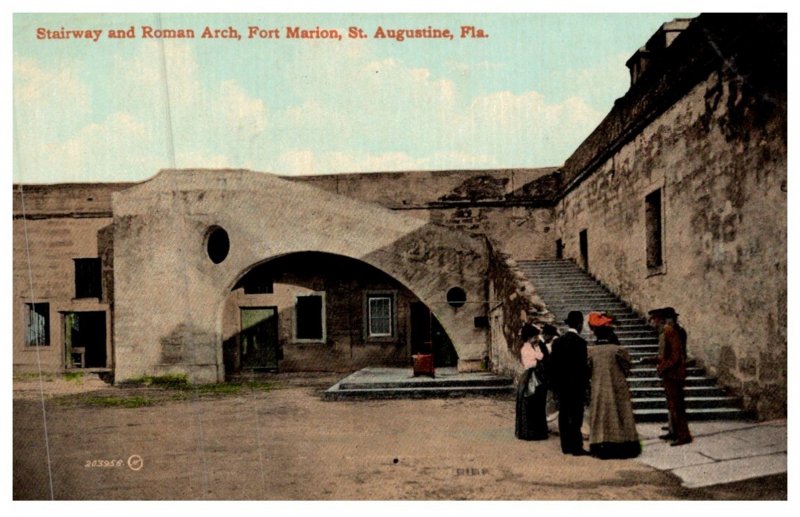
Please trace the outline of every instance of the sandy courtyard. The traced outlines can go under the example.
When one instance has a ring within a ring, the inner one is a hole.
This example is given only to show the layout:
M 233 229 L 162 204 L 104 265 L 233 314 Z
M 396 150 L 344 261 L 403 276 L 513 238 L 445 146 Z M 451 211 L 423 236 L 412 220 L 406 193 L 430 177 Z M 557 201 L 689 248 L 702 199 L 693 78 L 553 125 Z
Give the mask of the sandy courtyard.
M 50 499 L 50 478 L 55 499 L 99 500 L 112 499 L 253 499 L 284 500 L 443 499 L 447 500 L 526 499 L 614 499 L 618 500 L 751 498 L 755 495 L 736 486 L 691 491 L 680 487 L 678 479 L 631 460 L 600 461 L 592 458 L 561 455 L 557 435 L 544 442 L 525 442 L 514 439 L 514 403 L 512 397 L 334 402 L 321 401 L 318 393 L 342 376 L 323 375 L 278 375 L 269 391 L 244 388 L 239 392 L 225 395 L 151 388 L 113 388 L 92 377 L 68 381 L 58 377 L 43 382 L 51 470 L 48 466 L 39 380 L 18 378 L 14 383 L 13 426 L 13 499 Z M 96 403 L 105 396 L 117 401 L 147 401 L 141 408 Z

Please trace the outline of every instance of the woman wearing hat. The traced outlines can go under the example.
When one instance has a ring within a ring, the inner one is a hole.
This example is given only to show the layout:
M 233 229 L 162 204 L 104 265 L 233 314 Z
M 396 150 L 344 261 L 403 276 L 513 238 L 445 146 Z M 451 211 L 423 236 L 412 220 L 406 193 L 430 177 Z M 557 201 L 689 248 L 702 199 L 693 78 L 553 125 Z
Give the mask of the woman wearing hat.
M 520 350 L 520 357 L 525 371 L 520 380 L 517 391 L 516 410 L 515 437 L 524 440 L 544 440 L 548 438 L 548 429 L 546 413 L 547 387 L 545 383 L 545 365 L 550 357 L 546 346 L 544 346 L 539 337 L 540 332 L 538 328 L 530 324 L 524 324 L 521 330 L 521 337 L 523 344 Z
M 590 452 L 593 456 L 603 459 L 637 457 L 641 452 L 641 447 L 635 425 L 630 392 L 626 377 L 631 367 L 631 360 L 627 350 L 620 345 L 612 326 L 613 319 L 598 315 L 594 317 L 592 313 L 589 317 L 589 324 L 596 337 L 593 345 L 588 348 L 589 363 L 591 372 L 590 427 Z

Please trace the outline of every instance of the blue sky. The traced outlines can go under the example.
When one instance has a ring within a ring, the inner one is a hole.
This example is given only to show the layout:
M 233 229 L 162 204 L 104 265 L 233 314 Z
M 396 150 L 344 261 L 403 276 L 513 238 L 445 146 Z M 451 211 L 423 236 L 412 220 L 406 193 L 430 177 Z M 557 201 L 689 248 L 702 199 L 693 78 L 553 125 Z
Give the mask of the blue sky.
M 629 74 L 624 62 L 662 23 L 686 14 L 282 14 L 15 14 L 13 23 L 14 151 L 14 182 L 142 181 L 165 167 L 240 167 L 281 174 L 309 174 L 424 169 L 531 167 L 561 165 L 629 87 Z M 286 26 L 336 28 L 345 33 L 350 26 L 362 27 L 371 38 L 339 41 L 285 39 Z M 453 40 L 378 40 L 371 37 L 377 28 L 448 28 L 457 34 Z M 36 40 L 36 28 L 105 30 L 97 43 L 77 40 Z M 198 38 L 179 40 L 141 39 L 141 26 L 194 29 Z M 243 35 L 240 41 L 204 40 L 198 37 L 207 24 L 216 28 L 235 27 Z M 247 27 L 280 28 L 280 40 L 247 39 Z M 459 39 L 461 25 L 479 26 L 490 35 L 483 39 Z M 136 39 L 114 40 L 107 38 L 107 29 L 125 29 L 135 26 Z

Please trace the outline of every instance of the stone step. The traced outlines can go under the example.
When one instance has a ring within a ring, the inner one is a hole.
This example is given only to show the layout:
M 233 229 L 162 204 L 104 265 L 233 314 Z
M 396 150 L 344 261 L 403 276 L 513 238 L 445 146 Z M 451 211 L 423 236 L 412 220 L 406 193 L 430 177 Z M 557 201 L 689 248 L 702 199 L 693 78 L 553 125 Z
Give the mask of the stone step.
M 444 388 L 477 387 L 486 386 L 490 387 L 501 386 L 508 386 L 513 385 L 513 380 L 508 377 L 476 378 L 474 379 L 438 379 L 423 377 L 415 377 L 412 381 L 406 380 L 385 382 L 375 381 L 369 383 L 369 388 L 374 389 L 385 389 L 406 388 L 410 387 L 419 388 L 439 387 Z M 363 381 L 349 382 L 345 379 L 338 384 L 340 390 L 364 389 L 365 385 Z M 410 383 L 414 385 L 409 386 Z
M 646 352 L 628 351 L 632 361 L 639 361 L 645 359 L 649 360 L 657 357 L 657 351 L 650 352 Z
M 689 393 L 685 391 L 685 401 L 687 409 L 700 408 L 734 407 L 740 402 L 738 398 L 729 396 L 693 396 Z M 667 402 L 665 396 L 657 397 L 633 398 L 632 402 L 634 409 L 667 409 Z
M 629 342 L 621 338 L 620 343 L 624 348 L 630 352 L 647 352 L 658 353 L 658 346 L 659 346 L 657 342 L 646 342 L 648 341 L 636 342 L 637 341 Z M 591 340 L 588 346 L 593 346 Z M 635 363 L 634 366 L 639 366 L 639 363 Z
M 624 316 L 641 318 L 633 309 L 621 302 L 599 302 L 595 303 L 590 300 L 581 300 L 574 303 L 562 302 L 551 302 L 545 297 L 539 296 L 547 305 L 547 309 L 551 312 L 559 312 L 580 311 L 586 314 L 593 312 L 603 312 L 607 311 L 616 316 Z
M 553 297 L 580 298 L 599 298 L 603 297 L 613 299 L 619 301 L 613 294 L 607 291 L 597 284 L 588 287 L 592 291 L 588 291 L 586 286 L 579 287 L 565 288 L 562 286 L 544 286 L 534 283 L 534 286 L 537 292 L 545 293 Z
M 715 385 L 710 385 L 704 386 L 700 385 L 698 386 L 686 386 L 684 389 L 684 395 L 688 397 L 718 397 L 725 396 L 725 392 Z M 635 387 L 629 387 L 632 397 L 637 399 L 652 398 L 665 398 L 664 388 L 661 386 L 637 386 Z
M 634 388 L 645 388 L 643 387 L 659 388 L 663 390 L 663 383 L 662 379 L 656 376 L 650 377 L 627 377 L 629 387 Z M 685 387 L 697 387 L 701 386 L 708 387 L 717 387 L 716 381 L 714 379 L 702 376 L 690 377 L 686 379 Z
M 535 267 L 533 268 L 525 266 L 527 267 L 519 267 L 520 270 L 526 273 L 552 276 L 562 274 L 578 276 L 582 270 L 576 273 L 575 269 L 567 266 L 561 267 Z M 582 277 L 588 277 L 584 272 Z
M 622 334 L 616 333 L 622 345 L 645 345 L 652 344 L 657 346 L 659 341 L 657 337 L 645 336 L 646 337 L 633 336 L 626 334 Z
M 533 283 L 536 288 L 556 292 L 578 292 L 578 290 L 583 288 L 598 289 L 594 292 L 602 293 L 606 292 L 605 288 L 597 282 L 590 280 L 582 280 L 578 279 L 572 280 L 547 281 L 543 279 L 534 277 L 527 277 Z
M 579 280 L 594 281 L 596 279 L 581 272 L 563 268 L 532 269 L 528 268 L 520 268 L 520 271 L 524 274 L 532 278 L 537 278 L 554 282 L 567 279 L 572 280 Z
M 579 310 L 588 314 L 590 312 L 607 312 L 615 316 L 623 315 L 634 316 L 639 316 L 630 307 L 622 303 L 617 303 L 599 302 L 595 303 L 590 300 L 583 300 L 573 303 L 564 302 L 550 303 L 543 298 L 548 308 L 552 312 L 558 312 Z
M 644 367 L 635 366 L 631 370 L 628 376 L 630 378 L 642 378 L 657 377 L 657 371 L 655 367 Z M 705 373 L 701 368 L 693 367 L 687 367 L 687 379 L 692 378 L 711 378 L 705 375 Z
M 416 387 L 383 389 L 379 388 L 339 389 L 335 386 L 322 393 L 322 399 L 327 401 L 357 399 L 404 399 L 411 398 L 415 399 L 430 398 L 450 398 L 470 396 L 483 396 L 506 395 L 514 393 L 514 386 L 467 386 L 454 388 L 450 387 Z
M 573 265 L 567 264 L 538 264 L 534 265 L 530 264 L 520 264 L 519 269 L 526 271 L 540 272 L 555 271 L 562 271 L 573 272 L 577 269 L 583 271 Z
M 654 330 L 650 328 L 644 329 L 636 329 L 630 328 L 623 330 L 618 328 L 614 328 L 615 332 L 619 338 L 632 337 L 652 337 L 658 340 L 658 334 Z
M 591 303 L 619 303 L 619 301 L 609 294 L 604 294 L 593 296 L 586 296 L 579 293 L 566 293 L 555 291 L 551 293 L 541 290 L 537 290 L 537 294 L 548 299 L 550 303 L 571 304 L 584 302 Z
M 626 304 L 619 302 L 594 302 L 591 300 L 582 299 L 575 302 L 551 302 L 545 297 L 539 295 L 546 304 L 551 312 L 579 310 L 584 313 L 603 311 L 607 311 L 617 316 L 621 315 L 615 313 L 621 313 L 630 316 L 641 317 L 636 313 Z
M 693 421 L 723 420 L 743 420 L 752 418 L 752 415 L 737 407 L 715 407 L 713 408 L 695 408 L 687 409 L 687 416 L 688 420 Z M 667 409 L 634 409 L 634 415 L 636 422 L 666 422 L 668 419 L 668 413 Z

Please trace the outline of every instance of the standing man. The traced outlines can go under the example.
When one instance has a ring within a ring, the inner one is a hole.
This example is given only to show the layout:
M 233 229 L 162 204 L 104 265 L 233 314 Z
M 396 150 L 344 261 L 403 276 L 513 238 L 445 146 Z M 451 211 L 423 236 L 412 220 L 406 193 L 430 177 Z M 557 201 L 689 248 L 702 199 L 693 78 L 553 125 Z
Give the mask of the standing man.
M 557 328 L 554 326 L 546 323 L 543 327 L 541 335 L 543 343 L 548 348 L 548 352 L 552 352 L 552 346 L 554 341 L 559 335 Z
M 565 334 L 554 341 L 550 360 L 552 374 L 551 383 L 559 404 L 559 415 L 558 420 L 561 445 L 563 454 L 571 454 L 577 456 L 590 454 L 583 447 L 583 440 L 581 432 L 586 394 L 588 383 L 588 368 L 587 343 L 580 335 L 583 325 L 583 314 L 578 311 L 571 311 L 565 321 L 569 328 Z
M 684 329 L 677 324 L 677 314 L 672 306 L 661 309 L 656 309 L 649 312 L 651 326 L 659 330 L 659 347 L 657 371 L 662 380 L 665 391 L 669 413 L 669 432 L 659 438 L 671 440 L 670 446 L 678 446 L 691 443 L 692 439 L 688 426 L 684 394 L 684 388 L 686 376 L 686 345 L 687 335 Z

